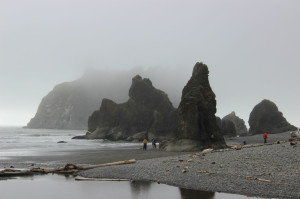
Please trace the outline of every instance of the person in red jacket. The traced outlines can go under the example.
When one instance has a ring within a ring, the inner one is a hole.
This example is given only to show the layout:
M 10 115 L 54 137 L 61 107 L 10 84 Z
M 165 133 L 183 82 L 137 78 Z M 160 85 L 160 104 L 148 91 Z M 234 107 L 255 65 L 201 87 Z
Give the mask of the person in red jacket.
M 266 131 L 263 135 L 264 141 L 264 143 L 267 143 L 267 133 Z

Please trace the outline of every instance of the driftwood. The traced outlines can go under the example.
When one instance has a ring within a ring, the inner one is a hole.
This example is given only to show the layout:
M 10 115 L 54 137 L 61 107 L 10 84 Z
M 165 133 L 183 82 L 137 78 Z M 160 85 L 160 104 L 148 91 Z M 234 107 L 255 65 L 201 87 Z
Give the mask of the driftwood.
M 246 176 L 247 179 L 253 180 L 257 180 L 262 182 L 271 183 L 273 182 L 270 180 L 259 178 L 252 176 Z
M 118 179 L 104 178 L 85 178 L 79 177 L 81 178 L 75 178 L 76 181 L 132 181 L 129 179 Z
M 0 177 L 10 177 L 25 176 L 29 176 L 34 175 L 34 172 L 31 172 L 27 170 L 21 170 L 9 169 L 5 169 L 1 171 L 0 172 Z
M 65 166 L 57 168 L 47 168 L 35 167 L 28 170 L 27 170 L 5 169 L 0 171 L 0 177 L 10 177 L 31 175 L 42 174 L 54 173 L 61 174 L 73 174 L 83 170 L 91 169 L 101 167 L 111 166 L 118 165 L 135 163 L 136 162 L 135 158 L 130 160 L 120 161 L 116 162 L 100 164 L 96 165 L 86 166 L 79 166 L 72 164 L 66 164 Z
M 272 181 L 270 180 L 259 178 L 257 178 L 257 180 L 263 182 L 272 183 Z

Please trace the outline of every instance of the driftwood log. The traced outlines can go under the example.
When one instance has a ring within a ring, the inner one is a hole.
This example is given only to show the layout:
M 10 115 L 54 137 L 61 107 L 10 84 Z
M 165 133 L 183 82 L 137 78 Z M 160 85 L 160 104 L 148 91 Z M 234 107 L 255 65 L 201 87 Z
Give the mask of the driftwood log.
M 272 183 L 272 181 L 267 179 L 258 178 L 253 176 L 247 176 L 246 179 L 255 180 L 262 181 L 260 182 Z
M 72 164 L 66 164 L 65 166 L 56 168 L 46 168 L 36 167 L 26 170 L 9 169 L 5 169 L 0 171 L 0 177 L 9 177 L 26 176 L 42 174 L 54 173 L 61 174 L 74 174 L 80 171 L 101 167 L 112 166 L 126 164 L 131 164 L 136 162 L 135 158 L 130 160 L 128 160 L 115 162 L 100 164 L 88 166 L 79 166 Z
M 85 178 L 81 177 L 79 178 L 75 178 L 76 181 L 132 181 L 129 179 L 119 179 L 105 178 Z

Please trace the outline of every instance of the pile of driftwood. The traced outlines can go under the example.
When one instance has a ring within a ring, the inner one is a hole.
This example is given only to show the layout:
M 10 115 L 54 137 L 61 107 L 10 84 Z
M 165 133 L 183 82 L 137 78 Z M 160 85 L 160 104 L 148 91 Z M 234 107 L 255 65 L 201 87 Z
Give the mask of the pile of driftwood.
M 75 174 L 80 171 L 101 167 L 111 166 L 118 165 L 135 163 L 136 162 L 135 158 L 130 160 L 120 161 L 116 162 L 100 164 L 96 165 L 86 166 L 79 166 L 72 164 L 66 164 L 65 166 L 56 168 L 46 168 L 36 167 L 29 169 L 25 170 L 9 169 L 5 169 L 0 171 L 0 177 L 9 177 L 26 176 L 44 174 L 52 173 L 61 174 Z

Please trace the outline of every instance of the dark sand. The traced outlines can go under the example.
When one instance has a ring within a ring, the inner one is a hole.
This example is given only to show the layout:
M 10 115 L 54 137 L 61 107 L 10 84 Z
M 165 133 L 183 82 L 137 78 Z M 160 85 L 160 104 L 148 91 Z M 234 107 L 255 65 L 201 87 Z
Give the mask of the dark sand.
M 12 166 L 16 168 L 30 168 L 33 164 L 35 168 L 36 167 L 58 167 L 69 163 L 81 165 L 91 165 L 118 161 L 132 159 L 140 160 L 156 158 L 171 156 L 176 156 L 185 154 L 189 154 L 186 152 L 168 152 L 157 149 L 148 149 L 146 152 L 140 149 L 126 148 L 121 149 L 99 150 L 85 150 L 63 151 L 57 152 L 57 155 L 39 156 L 15 156 L 8 159 L 0 159 L 0 168 L 8 168 Z

